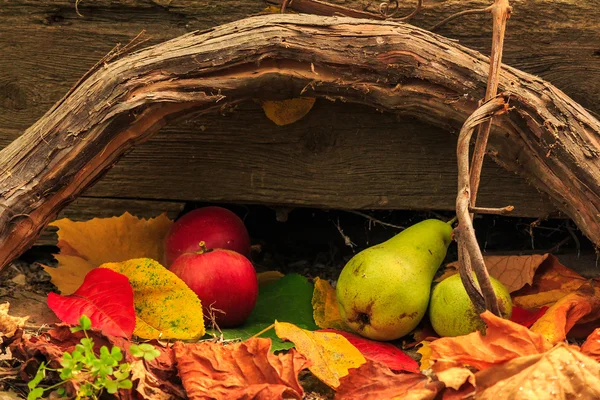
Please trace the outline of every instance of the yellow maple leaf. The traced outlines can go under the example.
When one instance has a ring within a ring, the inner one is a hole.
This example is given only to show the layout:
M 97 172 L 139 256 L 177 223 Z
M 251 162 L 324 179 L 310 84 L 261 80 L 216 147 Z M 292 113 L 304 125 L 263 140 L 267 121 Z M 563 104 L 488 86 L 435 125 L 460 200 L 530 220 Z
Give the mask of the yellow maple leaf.
M 145 258 L 140 258 L 117 263 L 107 263 L 100 266 L 102 268 L 109 268 L 128 277 L 134 292 L 134 304 L 136 315 L 136 326 L 133 334 L 144 339 L 169 339 L 194 340 L 203 336 L 205 332 L 202 306 L 198 297 L 181 279 L 153 259 Z
M 421 371 L 426 370 L 432 367 L 433 363 L 432 358 L 431 360 L 432 354 L 432 350 L 430 346 L 431 341 L 422 340 L 420 344 L 422 345 L 417 351 L 421 356 L 420 362 L 420 367 L 419 367 Z
M 276 321 L 274 325 L 277 336 L 285 340 L 289 340 L 293 342 L 297 351 L 313 362 L 309 369 L 313 374 L 323 382 L 334 389 L 340 385 L 340 378 L 347 375 L 349 369 L 358 367 L 366 362 L 362 354 L 345 338 L 337 333 L 329 332 L 314 332 L 302 329 L 290 323 L 280 322 Z
M 312 108 L 316 98 L 303 97 L 278 101 L 263 101 L 260 103 L 266 116 L 276 124 L 280 126 L 287 125 L 297 121 L 304 117 Z
M 64 295 L 71 294 L 81 285 L 86 274 L 91 270 L 106 262 L 119 262 L 137 258 L 149 258 L 162 262 L 164 250 L 164 238 L 173 222 L 165 214 L 149 219 L 141 219 L 126 213 L 119 217 L 105 218 L 96 218 L 83 222 L 75 222 L 68 219 L 57 220 L 49 225 L 58 227 L 58 245 L 61 253 L 55 256 L 58 261 L 58 268 L 43 267 L 52 276 L 52 281 Z
M 314 289 L 312 301 L 313 311 L 313 315 L 316 325 L 323 329 L 334 329 L 352 332 L 352 330 L 343 321 L 339 312 L 335 289 L 330 285 L 328 281 L 317 277 L 314 283 Z

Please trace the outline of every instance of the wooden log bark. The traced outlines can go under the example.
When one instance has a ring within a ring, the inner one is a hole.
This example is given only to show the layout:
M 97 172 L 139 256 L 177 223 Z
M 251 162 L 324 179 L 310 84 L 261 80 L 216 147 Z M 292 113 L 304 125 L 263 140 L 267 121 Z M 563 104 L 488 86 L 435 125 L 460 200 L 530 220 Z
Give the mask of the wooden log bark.
M 448 130 L 459 128 L 485 93 L 487 58 L 452 41 L 406 24 L 345 18 L 324 18 L 302 15 L 272 15 L 237 21 L 206 32 L 192 33 L 102 65 L 61 100 L 21 136 L 0 152 L 2 207 L 0 211 L 0 265 L 4 265 L 29 246 L 57 213 L 97 179 L 134 145 L 145 140 L 169 121 L 186 115 L 216 112 L 249 98 L 274 99 L 303 95 L 361 104 L 417 118 Z M 513 111 L 495 120 L 489 147 L 492 157 L 507 169 L 523 175 L 540 190 L 548 194 L 557 206 L 570 216 L 594 243 L 600 244 L 600 172 L 598 163 L 600 123 L 582 107 L 546 81 L 506 66 L 501 77 L 500 90 L 509 93 Z

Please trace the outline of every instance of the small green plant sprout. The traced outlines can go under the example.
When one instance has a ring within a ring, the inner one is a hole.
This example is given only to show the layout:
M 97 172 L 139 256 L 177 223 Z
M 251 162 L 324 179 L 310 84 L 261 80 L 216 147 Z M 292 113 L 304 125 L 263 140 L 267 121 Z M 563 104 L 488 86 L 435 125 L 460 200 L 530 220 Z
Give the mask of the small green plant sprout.
M 62 396 L 66 394 L 65 385 L 68 381 L 74 383 L 77 388 L 76 399 L 98 399 L 105 389 L 109 394 L 114 394 L 120 389 L 132 389 L 132 383 L 130 379 L 131 365 L 125 362 L 121 363 L 124 357 L 120 347 L 114 346 L 109 350 L 107 346 L 102 346 L 98 355 L 94 351 L 94 343 L 87 333 L 92 327 L 90 319 L 84 315 L 79 320 L 79 325 L 69 329 L 74 333 L 82 330 L 85 336 L 71 353 L 65 352 L 61 361 L 61 368 L 53 369 L 48 367 L 46 363 L 41 363 L 35 376 L 28 384 L 29 389 L 28 400 L 35 400 L 41 398 L 47 392 L 56 389 L 58 394 Z M 152 344 L 142 344 L 138 345 L 132 344 L 129 352 L 135 357 L 150 361 L 159 356 L 160 352 Z M 55 371 L 59 374 L 61 381 L 51 386 L 43 388 L 38 386 L 46 376 L 46 371 Z

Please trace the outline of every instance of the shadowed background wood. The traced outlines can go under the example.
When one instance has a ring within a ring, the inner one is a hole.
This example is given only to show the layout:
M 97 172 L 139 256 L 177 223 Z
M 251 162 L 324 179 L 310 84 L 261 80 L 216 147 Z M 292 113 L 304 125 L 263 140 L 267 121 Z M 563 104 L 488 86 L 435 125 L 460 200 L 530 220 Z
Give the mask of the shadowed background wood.
M 210 118 L 192 119 L 168 127 L 131 152 L 82 197 L 64 210 L 62 215 L 77 219 L 121 214 L 125 210 L 148 217 L 166 210 L 175 215 L 185 201 L 229 202 L 356 209 L 454 209 L 456 188 L 455 136 L 419 122 L 360 106 L 318 100 L 310 114 L 295 124 L 280 128 L 267 119 L 258 105 L 248 102 Z M 145 29 L 153 44 L 195 30 L 201 30 L 261 12 L 267 4 L 259 0 L 215 1 L 82 1 L 79 8 L 83 18 L 75 12 L 73 1 L 4 0 L 0 9 L 0 44 L 3 54 L 0 58 L 0 147 L 7 145 L 47 111 L 84 73 L 119 42 L 125 43 Z M 504 57 L 506 63 L 549 80 L 595 114 L 600 111 L 600 12 L 594 1 L 549 0 L 534 2 L 513 0 L 514 14 L 509 22 Z M 542 216 L 553 210 L 553 206 L 523 180 L 488 161 L 484 169 L 478 204 L 482 206 L 516 205 L 515 215 Z M 474 49 L 488 53 L 491 41 L 491 26 L 488 15 L 466 16 L 437 31 Z M 489 5 L 487 1 L 425 1 L 425 9 L 412 23 L 427 28 L 456 11 Z M 343 6 L 360 8 L 363 2 L 343 1 Z M 414 3 L 402 1 L 401 7 L 408 14 Z

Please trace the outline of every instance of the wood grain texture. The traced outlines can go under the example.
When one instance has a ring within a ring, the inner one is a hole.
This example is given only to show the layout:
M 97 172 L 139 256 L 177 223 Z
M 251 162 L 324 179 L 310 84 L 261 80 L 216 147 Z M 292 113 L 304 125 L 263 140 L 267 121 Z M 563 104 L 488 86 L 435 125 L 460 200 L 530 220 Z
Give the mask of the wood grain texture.
M 447 131 L 458 128 L 474 110 L 486 87 L 487 58 L 447 39 L 405 24 L 338 18 L 275 15 L 237 21 L 204 33 L 192 33 L 101 65 L 23 134 L 0 152 L 0 160 L 4 169 L 0 184 L 5 206 L 0 212 L 0 266 L 4 264 L 33 242 L 43 227 L 62 209 L 96 181 L 131 147 L 148 139 L 169 121 L 190 113 L 207 114 L 229 110 L 245 100 L 296 97 L 301 94 L 344 103 L 356 103 L 418 119 Z M 535 76 L 507 67 L 501 74 L 499 89 L 507 92 L 514 110 L 495 120 L 489 147 L 492 157 L 507 168 L 527 178 L 578 224 L 593 242 L 600 243 L 600 179 L 599 150 L 600 123 L 582 107 L 551 84 Z
M 255 202 L 345 208 L 453 209 L 454 205 L 455 167 L 452 150 L 456 139 L 420 122 L 399 120 L 371 109 L 321 102 L 308 117 L 289 127 L 278 128 L 265 119 L 256 107 L 245 106 L 230 115 L 170 126 L 126 157 L 89 191 L 90 195 L 183 200 Z M 260 12 L 266 5 L 262 0 L 199 1 L 195 0 L 114 1 L 106 0 L 82 1 L 79 8 L 83 18 L 75 14 L 74 1 L 0 0 L 0 47 L 4 51 L 0 61 L 0 146 L 7 145 L 47 111 L 89 68 L 118 42 L 125 43 L 145 28 L 153 44 L 198 29 L 202 30 Z M 539 2 L 515 0 L 513 16 L 509 22 L 505 59 L 507 63 L 550 80 L 580 103 L 594 111 L 600 111 L 600 56 L 600 10 L 593 0 L 550 0 Z M 540 216 L 553 208 L 522 179 L 506 173 L 488 161 L 484 172 L 481 205 L 517 205 L 516 215 Z M 489 51 L 491 30 L 488 16 L 469 16 L 441 28 L 440 33 L 485 53 Z M 424 10 L 412 23 L 427 28 L 458 10 L 486 6 L 490 2 L 483 0 L 426 1 Z M 338 137 L 346 132 L 359 132 L 362 137 L 351 136 L 334 152 L 326 141 L 331 131 Z M 319 156 L 307 156 L 305 135 L 309 130 L 314 140 L 325 140 Z M 378 162 L 356 156 L 355 145 L 364 142 Z M 345 160 L 353 160 L 353 167 L 343 171 L 336 167 L 335 154 Z M 394 154 L 375 144 L 389 141 L 396 132 Z M 337 3 L 360 9 L 364 1 L 348 0 Z M 401 1 L 401 14 L 410 12 L 414 1 Z M 253 137 L 258 135 L 269 138 L 270 146 L 258 145 Z M 231 158 L 253 153 L 253 157 L 242 164 Z M 200 149 L 209 149 L 213 156 L 193 158 Z M 236 141 L 221 140 L 232 132 Z M 207 175 L 196 171 L 211 171 Z

